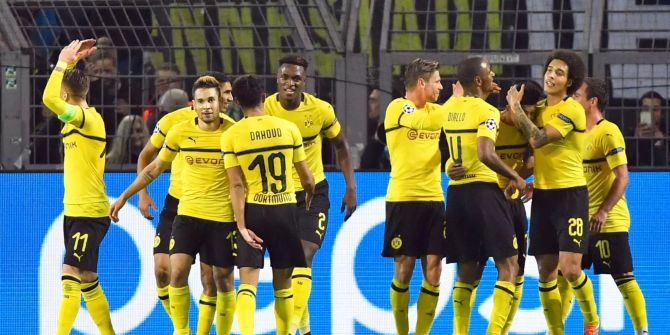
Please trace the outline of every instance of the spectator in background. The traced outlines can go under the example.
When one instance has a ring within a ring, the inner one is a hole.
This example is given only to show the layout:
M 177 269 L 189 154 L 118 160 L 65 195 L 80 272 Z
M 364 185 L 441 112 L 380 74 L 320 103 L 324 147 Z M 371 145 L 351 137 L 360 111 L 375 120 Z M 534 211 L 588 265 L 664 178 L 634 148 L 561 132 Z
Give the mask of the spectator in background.
M 157 112 L 158 113 L 154 113 L 147 123 L 147 129 L 154 129 L 159 120 L 164 116 L 169 113 L 184 107 L 188 106 L 189 102 L 189 98 L 188 94 L 184 90 L 177 88 L 170 88 L 161 95 L 158 100 L 156 108 Z
M 40 108 L 42 121 L 35 126 L 34 133 L 32 153 L 33 153 L 33 163 L 38 164 L 58 164 L 62 163 L 62 156 L 60 132 L 62 128 L 62 124 L 54 114 L 45 107 Z
M 136 115 L 128 115 L 123 118 L 119 124 L 116 135 L 114 138 L 112 146 L 107 156 L 107 164 L 136 164 L 139 154 L 149 138 L 149 132 L 142 118 Z
M 379 125 L 379 120 L 381 107 L 379 102 L 381 91 L 377 88 L 372 88 L 368 97 L 367 114 L 367 142 L 365 147 L 361 156 L 360 167 L 362 169 L 389 169 L 390 165 L 387 152 L 385 150 L 385 138 L 383 142 L 378 135 L 377 137 L 379 127 L 381 127 L 381 132 L 384 133 L 383 125 Z
M 164 93 L 171 89 L 183 89 L 183 81 L 180 77 L 180 70 L 176 64 L 170 63 L 163 63 L 157 70 L 154 82 L 154 94 L 149 99 L 143 112 L 144 121 L 149 125 L 154 125 L 161 117 L 156 115 L 161 112 L 156 108 L 159 103 L 159 99 L 164 95 Z
M 101 37 L 103 46 L 99 46 L 99 50 L 89 58 L 86 67 L 86 73 L 90 78 L 89 100 L 92 105 L 96 106 L 104 121 L 107 136 L 115 135 L 117 126 L 122 118 L 130 113 L 130 109 L 127 100 L 120 98 L 120 92 L 121 84 L 117 77 L 116 56 L 113 50 L 107 47 L 105 39 Z
M 657 91 L 649 91 L 640 97 L 640 110 L 637 121 L 637 126 L 635 130 L 635 136 L 638 142 L 633 146 L 629 146 L 630 165 L 645 166 L 665 166 L 668 162 L 668 129 L 667 102 Z

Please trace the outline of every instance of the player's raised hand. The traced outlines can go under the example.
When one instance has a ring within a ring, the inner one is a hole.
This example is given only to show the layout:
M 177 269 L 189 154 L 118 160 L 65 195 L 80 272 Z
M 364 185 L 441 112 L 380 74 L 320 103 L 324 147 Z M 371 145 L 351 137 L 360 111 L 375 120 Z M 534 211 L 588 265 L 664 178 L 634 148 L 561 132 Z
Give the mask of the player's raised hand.
M 252 247 L 256 249 L 261 250 L 263 249 L 262 242 L 263 244 L 263 240 L 257 236 L 254 232 L 247 228 L 240 228 L 238 227 L 239 232 L 247 243 L 248 244 Z
M 97 49 L 97 47 L 95 47 L 96 41 L 95 39 L 87 39 L 82 41 L 76 55 L 77 56 L 77 60 L 86 58 L 93 54 Z
M 150 210 L 152 207 L 154 211 L 158 211 L 158 209 L 156 205 L 151 197 L 148 192 L 139 192 L 139 207 L 142 215 L 149 220 L 153 220 L 153 216 L 151 214 Z
M 452 97 L 462 97 L 464 94 L 464 90 L 460 82 L 461 81 L 457 81 L 453 84 L 452 85 Z
M 499 93 L 503 90 L 502 89 L 497 82 L 492 82 L 492 86 L 491 87 L 492 93 L 498 94 Z
M 344 195 L 341 206 L 341 212 L 345 212 L 344 211 L 346 207 L 346 212 L 345 216 L 344 221 L 347 221 L 355 211 L 357 208 L 357 199 L 356 190 L 348 188 Z
M 509 106 L 513 107 L 516 103 L 520 103 L 523 97 L 524 89 L 525 89 L 525 85 L 521 85 L 520 89 L 517 89 L 516 85 L 512 85 L 508 91 L 507 96 L 506 98 Z M 515 111 L 515 108 L 512 108 L 512 111 Z
M 82 41 L 78 40 L 73 40 L 71 43 L 63 48 L 60 53 L 58 59 L 60 61 L 66 62 L 68 64 L 75 62 L 77 58 L 77 54 L 82 45 Z
M 110 205 L 110 209 L 109 210 L 108 215 L 114 222 L 118 222 L 119 220 L 118 214 L 121 209 L 125 205 L 126 201 L 124 198 L 119 198 L 119 199 Z

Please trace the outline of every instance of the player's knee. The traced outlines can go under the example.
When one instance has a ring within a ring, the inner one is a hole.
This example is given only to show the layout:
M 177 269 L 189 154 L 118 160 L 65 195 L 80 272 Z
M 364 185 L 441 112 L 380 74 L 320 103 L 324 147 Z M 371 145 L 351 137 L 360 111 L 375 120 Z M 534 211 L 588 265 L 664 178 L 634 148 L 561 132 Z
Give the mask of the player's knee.
M 234 290 L 234 281 L 232 268 L 228 269 L 217 269 L 215 268 L 213 272 L 213 276 L 216 287 L 218 291 L 224 292 L 228 292 Z
M 155 268 L 155 276 L 157 284 L 159 287 L 163 287 L 168 284 L 169 284 L 170 280 L 170 274 L 168 268 L 164 267 L 160 267 Z
M 518 264 L 515 257 L 510 257 L 499 260 L 496 260 L 496 268 L 497 266 L 499 277 L 498 275 L 499 280 L 509 281 L 513 281 L 518 272 Z
M 568 281 L 572 282 L 577 280 L 580 276 L 582 272 L 581 266 L 572 264 L 568 264 L 570 265 L 564 265 L 566 266 L 561 265 L 561 271 L 563 275 Z
M 303 249 L 305 256 L 306 262 L 308 267 L 312 267 L 313 259 L 315 255 L 318 250 L 318 245 L 317 245 L 313 243 L 304 243 L 303 241 Z
M 396 280 L 400 281 L 402 283 L 409 283 L 412 276 L 415 264 L 415 258 L 407 256 L 398 256 L 395 261 L 395 272 L 394 276 Z

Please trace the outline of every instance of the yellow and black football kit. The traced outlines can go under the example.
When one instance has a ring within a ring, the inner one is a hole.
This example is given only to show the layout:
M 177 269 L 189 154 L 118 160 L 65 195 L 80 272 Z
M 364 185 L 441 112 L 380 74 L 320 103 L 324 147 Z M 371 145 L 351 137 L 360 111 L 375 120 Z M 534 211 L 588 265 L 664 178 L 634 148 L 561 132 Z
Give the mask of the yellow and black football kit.
M 220 152 L 220 137 L 235 123 L 222 118 L 219 128 L 214 131 L 206 131 L 199 128 L 197 117 L 173 126 L 168 133 L 158 157 L 163 161 L 170 162 L 176 159 L 182 160 L 183 168 L 181 175 L 182 194 L 178 207 L 178 214 L 173 226 L 172 237 L 170 244 L 170 253 L 185 253 L 194 257 L 196 253 L 201 252 L 201 261 L 207 264 L 224 267 L 233 265 L 232 243 L 220 243 L 228 239 L 232 239 L 235 227 L 232 206 L 229 196 L 229 183 Z

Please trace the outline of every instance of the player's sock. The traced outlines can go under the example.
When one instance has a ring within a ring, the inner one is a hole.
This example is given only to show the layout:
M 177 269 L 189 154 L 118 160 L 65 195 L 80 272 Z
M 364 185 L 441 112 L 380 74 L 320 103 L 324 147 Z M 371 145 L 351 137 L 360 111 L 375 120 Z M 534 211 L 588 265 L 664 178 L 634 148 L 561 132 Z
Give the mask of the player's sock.
M 81 283 L 80 278 L 72 274 L 64 274 L 62 277 L 62 284 L 63 298 L 61 302 L 58 319 L 57 328 L 57 335 L 63 335 L 70 334 L 71 328 L 72 328 L 80 307 L 81 297 Z
M 91 283 L 83 283 L 81 286 L 81 290 L 88 310 L 91 317 L 102 335 L 111 335 L 115 334 L 111 321 L 110 309 L 108 301 L 97 279 Z
M 216 319 L 216 334 L 219 335 L 226 334 L 230 334 L 232 327 L 236 305 L 236 294 L 235 290 L 225 292 L 217 292 L 216 309 L 217 314 Z
M 623 297 L 626 308 L 634 326 L 634 329 L 642 334 L 647 334 L 648 330 L 648 325 L 645 299 L 641 290 L 633 274 L 628 276 L 624 276 L 614 279 Z
M 276 322 L 276 335 L 289 335 L 291 319 L 294 311 L 294 295 L 292 287 L 291 288 L 274 291 L 275 303 L 274 305 Z
M 557 280 L 553 280 L 549 282 L 539 282 L 539 293 L 541 304 L 542 304 L 545 318 L 550 334 L 555 335 L 560 335 L 564 334 L 564 325 L 561 313 L 562 313 L 561 304 L 561 296 L 558 290 Z
M 256 306 L 256 287 L 248 284 L 240 284 L 238 290 L 237 297 L 236 312 L 241 335 L 254 335 L 254 317 Z
M 524 277 L 522 276 L 517 276 L 514 291 L 514 295 L 512 305 L 509 312 L 502 334 L 506 334 L 510 331 L 515 315 L 518 310 L 522 296 L 523 291 Z
M 303 335 L 311 335 L 311 330 L 309 321 L 310 319 L 309 310 L 307 307 L 304 312 L 301 321 L 299 325 L 300 334 Z
M 169 295 L 168 290 L 169 292 L 168 286 L 164 286 L 166 287 L 157 287 L 157 293 L 161 303 L 168 316 L 170 316 L 170 304 Z
M 215 316 L 217 301 L 217 296 L 212 297 L 202 293 L 199 302 L 199 308 L 196 335 L 205 335 L 209 334 Z
M 593 292 L 593 285 L 584 272 L 582 271 L 578 279 L 574 281 L 570 282 L 584 318 L 584 325 L 599 325 L 599 317 L 597 313 L 597 309 Z
M 500 335 L 506 323 L 507 318 L 510 312 L 511 307 L 513 303 L 515 288 L 515 284 L 507 281 L 496 281 L 493 294 L 493 308 L 487 330 L 487 335 Z
M 408 284 L 401 283 L 395 279 L 393 279 L 390 291 L 390 296 L 391 304 L 396 326 L 397 334 L 402 335 L 409 333 L 408 308 L 409 308 L 409 289 Z
M 435 315 L 435 312 L 439 296 L 439 286 L 434 286 L 424 280 L 423 280 L 417 304 L 417 319 L 415 335 L 429 334 L 432 326 Z
M 452 297 L 453 307 L 453 323 L 454 335 L 467 335 L 469 330 L 471 308 L 471 299 L 474 289 L 474 285 L 463 282 L 457 281 L 453 289 Z
M 559 269 L 557 280 L 558 290 L 561 296 L 562 316 L 562 320 L 565 322 L 571 309 L 574 293 L 572 287 L 568 281 L 562 274 Z
M 472 285 L 473 286 L 472 293 L 470 297 L 470 307 L 471 311 L 474 307 L 476 302 L 476 296 L 479 284 L 480 284 L 480 280 L 476 280 Z
M 295 334 L 302 320 L 308 305 L 308 300 L 311 292 L 312 284 L 312 268 L 294 268 L 292 276 L 292 286 L 294 294 L 294 308 L 290 328 L 291 334 Z M 309 327 L 309 318 L 307 318 L 307 327 Z
M 179 287 L 174 287 L 170 285 L 169 287 L 170 305 L 170 313 L 174 328 L 176 333 L 184 333 L 188 334 L 190 332 L 188 323 L 190 303 L 190 297 L 189 286 Z

